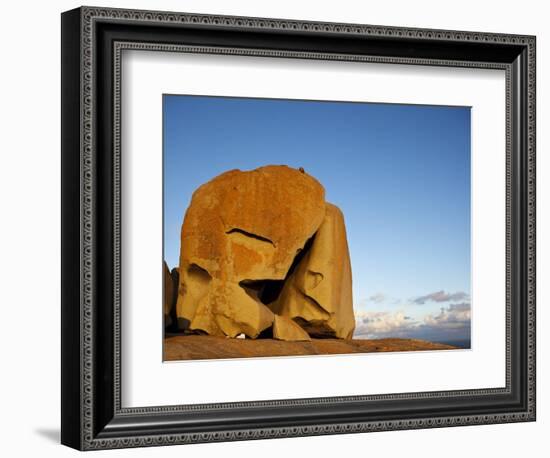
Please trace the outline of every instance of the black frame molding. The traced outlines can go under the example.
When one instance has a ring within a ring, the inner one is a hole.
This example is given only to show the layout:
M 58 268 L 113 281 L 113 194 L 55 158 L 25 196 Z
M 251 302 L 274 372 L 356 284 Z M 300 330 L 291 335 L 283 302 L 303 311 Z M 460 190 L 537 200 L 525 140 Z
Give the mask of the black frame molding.
M 535 419 L 535 37 L 528 36 L 237 17 L 83 7 L 62 14 L 62 444 L 82 450 L 390 430 L 527 421 Z M 120 67 L 122 52 L 127 49 L 313 59 L 501 69 L 506 71 L 507 124 L 506 233 L 507 384 L 505 388 L 360 396 L 134 408 L 121 408 L 120 397 Z

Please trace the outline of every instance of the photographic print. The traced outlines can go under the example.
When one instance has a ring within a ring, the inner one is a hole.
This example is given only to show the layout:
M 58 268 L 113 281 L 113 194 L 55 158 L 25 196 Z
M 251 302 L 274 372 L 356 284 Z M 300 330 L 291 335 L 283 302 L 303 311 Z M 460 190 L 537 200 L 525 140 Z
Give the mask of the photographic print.
M 164 361 L 236 358 L 469 349 L 472 308 L 470 301 L 470 107 L 252 98 L 164 94 L 163 99 L 164 246 L 163 265 Z

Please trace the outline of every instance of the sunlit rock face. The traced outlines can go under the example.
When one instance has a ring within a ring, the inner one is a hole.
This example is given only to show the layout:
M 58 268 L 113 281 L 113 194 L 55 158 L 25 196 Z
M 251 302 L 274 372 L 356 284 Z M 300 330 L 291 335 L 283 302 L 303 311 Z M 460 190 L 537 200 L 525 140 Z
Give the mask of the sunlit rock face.
M 291 341 L 310 341 L 311 339 L 308 333 L 293 320 L 287 317 L 278 315 L 276 314 L 274 319 L 272 333 L 273 331 L 273 338 L 280 340 Z
M 342 214 L 337 208 L 325 202 L 323 186 L 314 178 L 303 171 L 284 166 L 267 166 L 250 171 L 234 170 L 221 174 L 198 188 L 193 195 L 182 225 L 176 312 L 180 329 L 217 336 L 235 337 L 243 333 L 251 339 L 266 335 L 283 340 L 307 340 L 310 335 L 349 338 L 354 327 L 351 299 L 351 271 Z M 316 272 L 322 279 L 317 278 L 314 286 L 307 278 L 309 270 Z M 317 310 L 313 310 L 310 301 L 317 301 Z
M 306 253 L 286 280 L 274 310 L 280 315 L 291 318 L 299 324 L 313 337 L 331 337 L 351 339 L 356 324 L 353 311 L 351 266 L 343 214 L 336 206 L 327 202 L 325 217 Z

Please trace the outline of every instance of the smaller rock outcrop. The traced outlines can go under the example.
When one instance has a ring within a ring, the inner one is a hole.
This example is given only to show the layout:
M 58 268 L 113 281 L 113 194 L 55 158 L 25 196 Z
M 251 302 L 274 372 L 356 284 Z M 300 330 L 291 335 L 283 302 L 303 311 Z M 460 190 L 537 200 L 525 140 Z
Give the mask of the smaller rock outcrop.
M 164 321 L 165 328 L 173 325 L 175 313 L 175 307 L 177 299 L 178 281 L 178 272 L 177 267 L 170 272 L 166 262 L 163 260 L 163 299 Z
M 307 332 L 303 329 L 295 322 L 291 319 L 283 316 L 275 315 L 273 326 L 273 338 L 280 340 L 291 341 L 310 341 L 311 339 Z

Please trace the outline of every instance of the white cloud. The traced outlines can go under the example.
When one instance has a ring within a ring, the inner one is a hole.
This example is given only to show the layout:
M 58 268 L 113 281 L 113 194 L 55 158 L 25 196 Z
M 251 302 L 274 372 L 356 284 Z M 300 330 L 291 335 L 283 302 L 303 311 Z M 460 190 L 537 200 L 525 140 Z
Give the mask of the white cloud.
M 405 331 L 417 326 L 417 322 L 408 317 L 403 311 L 391 312 L 382 312 L 367 311 L 356 314 L 356 322 L 355 337 L 376 338 L 380 335 L 392 335 L 397 337 Z
M 411 300 L 416 304 L 422 305 L 429 301 L 438 302 L 444 302 L 462 300 L 468 299 L 468 294 L 461 291 L 453 293 L 446 293 L 445 291 L 441 290 L 422 296 L 421 296 Z
M 370 302 L 373 302 L 378 304 L 384 302 L 386 298 L 384 294 L 382 293 L 376 293 L 368 298 L 369 303 Z
M 374 306 L 378 306 L 384 304 L 388 304 L 395 305 L 401 303 L 401 299 L 389 296 L 381 292 L 378 292 L 368 297 L 361 298 L 356 300 L 355 303 L 359 308 L 366 308 Z
M 442 307 L 438 314 L 428 314 L 420 320 L 411 319 L 403 310 L 390 312 L 365 311 L 356 313 L 356 326 L 354 337 L 370 339 L 394 337 L 392 338 L 415 338 L 436 341 L 469 340 L 470 336 L 470 321 L 471 315 L 469 303 L 465 302 L 457 304 L 452 304 L 447 307 Z
M 442 307 L 439 314 L 435 315 L 427 315 L 424 319 L 424 324 L 428 326 L 451 327 L 458 327 L 462 326 L 466 323 L 469 323 L 471 318 L 471 311 L 469 303 L 462 303 L 458 304 L 451 304 L 448 308 Z

